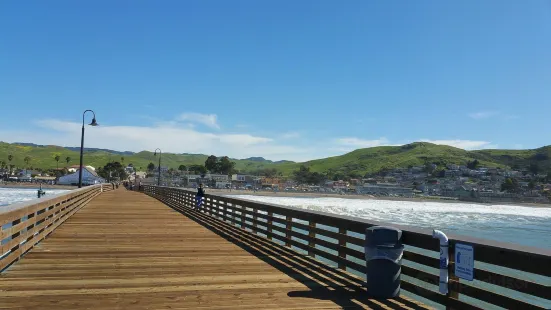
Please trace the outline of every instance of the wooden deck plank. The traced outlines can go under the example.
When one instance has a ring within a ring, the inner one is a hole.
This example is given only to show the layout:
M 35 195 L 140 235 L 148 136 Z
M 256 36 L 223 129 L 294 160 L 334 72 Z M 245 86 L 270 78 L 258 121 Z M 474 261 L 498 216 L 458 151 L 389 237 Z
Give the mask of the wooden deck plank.
M 123 189 L 101 194 L 68 220 L 21 260 L 0 275 L 0 309 L 276 309 L 414 309 L 427 308 L 420 303 L 404 297 L 390 301 L 366 300 L 362 281 L 353 276 L 331 268 L 281 246 L 195 211 L 182 215 L 153 198 Z

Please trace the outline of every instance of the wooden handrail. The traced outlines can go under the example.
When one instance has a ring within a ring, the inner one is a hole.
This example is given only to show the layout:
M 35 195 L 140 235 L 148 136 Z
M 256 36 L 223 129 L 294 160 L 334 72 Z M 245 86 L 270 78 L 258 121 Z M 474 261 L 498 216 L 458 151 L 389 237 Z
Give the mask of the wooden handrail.
M 402 273 L 402 289 L 411 293 L 428 299 L 449 309 L 483 309 L 485 303 L 512 309 L 551 309 L 551 250 L 542 249 L 456 235 L 448 235 L 450 250 L 452 254 L 456 243 L 470 244 L 474 247 L 475 261 L 489 265 L 482 270 L 479 265 L 475 271 L 474 282 L 456 280 L 453 260 L 449 267 L 450 280 L 449 287 L 450 293 L 444 295 L 438 294 L 439 243 L 437 239 L 433 239 L 431 230 L 407 226 L 370 221 L 364 219 L 296 208 L 214 195 L 205 195 L 202 211 L 220 220 L 231 223 L 241 228 L 329 263 L 340 269 L 366 276 L 365 257 L 363 249 L 366 228 L 380 225 L 397 227 L 403 231 L 402 239 L 406 247 L 403 258 Z M 145 193 L 162 201 L 173 207 L 184 208 L 191 208 L 195 206 L 195 193 L 184 189 L 144 185 L 142 189 Z M 483 303 L 463 300 L 462 295 L 479 300 Z M 525 272 L 535 274 L 526 276 Z M 506 271 L 502 267 L 512 269 Z
M 6 268 L 18 260 L 68 218 L 96 196 L 103 192 L 112 190 L 111 184 L 99 184 L 78 189 L 43 198 L 37 201 L 33 200 L 27 202 L 17 203 L 0 208 L 0 272 L 4 271 Z

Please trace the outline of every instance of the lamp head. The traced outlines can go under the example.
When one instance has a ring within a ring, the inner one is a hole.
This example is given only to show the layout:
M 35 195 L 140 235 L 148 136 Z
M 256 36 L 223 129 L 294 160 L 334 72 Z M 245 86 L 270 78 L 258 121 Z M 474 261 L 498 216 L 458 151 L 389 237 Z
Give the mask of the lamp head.
M 155 157 L 157 153 L 157 152 L 155 150 L 154 155 Z
M 99 125 L 96 120 L 95 117 L 91 120 L 93 121 L 88 125 L 93 126 L 99 126 Z

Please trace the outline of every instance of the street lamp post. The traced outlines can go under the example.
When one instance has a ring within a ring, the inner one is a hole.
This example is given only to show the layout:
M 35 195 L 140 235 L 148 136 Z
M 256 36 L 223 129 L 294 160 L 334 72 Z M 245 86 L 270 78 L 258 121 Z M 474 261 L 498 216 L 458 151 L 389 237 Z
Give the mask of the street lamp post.
M 160 149 L 158 147 L 155 151 L 154 156 L 158 155 L 157 154 L 157 150 L 159 151 L 159 155 L 158 168 L 158 180 L 157 185 L 160 186 L 161 172 L 161 159 L 162 153 Z
M 82 180 L 83 160 L 83 155 L 84 135 L 85 130 L 84 123 L 84 117 L 86 113 L 87 112 L 91 112 L 93 113 L 93 117 L 92 122 L 88 125 L 93 126 L 98 126 L 98 124 L 95 117 L 95 112 L 91 110 L 85 110 L 83 114 L 82 130 L 81 137 L 80 157 L 79 174 L 79 180 L 78 187 L 81 188 L 82 186 Z

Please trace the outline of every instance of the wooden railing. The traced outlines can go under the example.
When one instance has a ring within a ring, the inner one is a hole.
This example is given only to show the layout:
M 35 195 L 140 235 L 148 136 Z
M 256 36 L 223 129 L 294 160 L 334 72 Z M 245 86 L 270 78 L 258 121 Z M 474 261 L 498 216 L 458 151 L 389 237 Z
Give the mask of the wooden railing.
M 439 241 L 431 236 L 432 231 L 405 226 L 391 225 L 403 231 L 402 241 L 406 246 L 402 262 L 402 272 L 401 285 L 402 289 L 435 306 L 439 305 L 448 309 L 489 309 L 496 306 L 511 309 L 551 309 L 551 251 L 460 236 L 449 235 L 449 293 L 445 295 L 438 293 L 439 273 Z M 202 211 L 216 218 L 225 221 L 289 247 L 341 269 L 366 277 L 364 246 L 366 228 L 377 225 L 390 225 L 353 217 L 336 215 L 296 208 L 212 195 L 206 195 Z M 196 193 L 182 189 L 144 185 L 143 191 L 177 209 L 194 207 Z M 476 268 L 473 281 L 460 280 L 454 273 L 454 247 L 456 243 L 470 244 L 474 248 Z M 445 232 L 445 227 L 437 227 L 441 230 Z
M 102 184 L 87 187 L 56 195 L 26 202 L 14 204 L 0 208 L 0 272 L 15 262 L 68 218 L 92 199 L 102 192 L 112 190 L 111 184 Z

